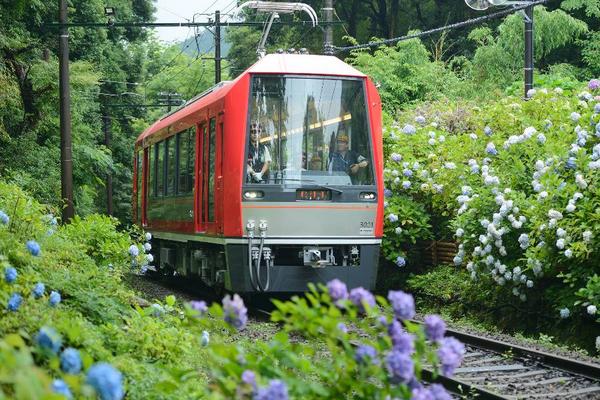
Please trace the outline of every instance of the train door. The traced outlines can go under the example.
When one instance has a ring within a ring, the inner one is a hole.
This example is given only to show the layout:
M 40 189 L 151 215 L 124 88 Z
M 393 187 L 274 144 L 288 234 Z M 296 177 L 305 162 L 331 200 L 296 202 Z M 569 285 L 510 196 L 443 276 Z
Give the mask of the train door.
M 223 180 L 224 146 L 223 148 L 224 138 L 224 114 L 222 111 L 218 116 L 216 123 L 217 123 L 216 132 L 216 145 L 215 152 L 216 150 L 215 165 L 215 200 L 214 205 L 215 209 L 216 233 L 223 234 L 224 220 L 223 212 L 225 200 L 223 194 L 224 193 Z
M 206 168 L 206 146 L 208 142 L 207 133 L 207 125 L 205 121 L 197 125 L 196 148 L 196 185 L 197 188 L 195 196 L 195 223 L 197 232 L 206 232 L 206 195 L 205 174 Z
M 217 117 L 211 117 L 207 123 L 200 124 L 198 132 L 198 176 L 197 217 L 197 231 L 213 234 L 218 234 L 223 232 L 223 210 L 222 199 L 223 187 L 222 164 L 222 134 L 223 126 L 222 113 Z

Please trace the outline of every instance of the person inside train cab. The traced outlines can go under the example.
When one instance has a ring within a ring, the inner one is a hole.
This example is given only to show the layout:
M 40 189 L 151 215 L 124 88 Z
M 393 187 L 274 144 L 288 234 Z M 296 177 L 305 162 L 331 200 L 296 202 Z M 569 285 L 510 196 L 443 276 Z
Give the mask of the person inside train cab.
M 336 151 L 332 153 L 329 164 L 329 172 L 346 172 L 349 176 L 354 176 L 363 168 L 368 167 L 368 162 L 366 158 L 356 152 L 349 149 L 349 139 L 344 130 L 340 129 L 336 139 Z
M 271 156 L 268 147 L 264 144 L 260 143 L 260 139 L 261 135 L 264 130 L 261 124 L 257 122 L 251 123 L 250 132 L 250 139 L 247 163 L 247 174 L 249 182 L 253 182 L 262 183 L 268 179 L 270 163 L 271 163 Z

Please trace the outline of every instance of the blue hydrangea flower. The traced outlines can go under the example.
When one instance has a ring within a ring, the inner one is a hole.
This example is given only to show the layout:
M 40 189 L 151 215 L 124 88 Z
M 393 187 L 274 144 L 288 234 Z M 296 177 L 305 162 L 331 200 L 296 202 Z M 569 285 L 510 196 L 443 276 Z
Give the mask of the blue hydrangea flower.
M 484 129 L 484 131 L 485 135 L 490 136 L 491 136 L 493 132 L 491 128 L 488 126 L 487 125 Z
M 26 247 L 30 254 L 34 256 L 39 256 L 41 252 L 41 250 L 40 246 L 36 241 L 32 240 L 31 240 L 26 243 Z
M 388 334 L 392 342 L 393 348 L 398 351 L 405 354 L 413 354 L 415 350 L 414 340 L 414 336 L 405 332 L 400 323 L 396 319 L 390 324 L 388 326 Z
M 399 255 L 396 259 L 395 264 L 399 267 L 404 267 L 406 265 L 406 261 L 404 257 L 400 256 Z
M 60 303 L 61 301 L 61 294 L 56 291 L 52 291 L 50 294 L 49 298 L 49 302 L 50 306 L 54 307 Z
M 452 396 L 447 392 L 441 384 L 434 384 L 428 387 L 418 386 L 412 389 L 411 396 L 411 400 L 451 400 Z
M 132 244 L 129 248 L 129 253 L 131 257 L 137 257 L 139 254 L 139 248 L 135 245 Z
M 446 325 L 442 318 L 436 315 L 429 315 L 424 318 L 424 323 L 426 336 L 428 340 L 436 342 L 441 340 L 444 336 L 446 328 Z
M 406 180 L 402 182 L 402 187 L 407 190 L 408 189 L 411 187 L 412 183 L 410 181 Z
M 441 365 L 441 371 L 444 376 L 450 377 L 454 372 L 454 371 L 461 363 L 465 353 L 465 348 L 462 343 L 453 337 L 447 337 L 440 340 L 440 346 L 437 351 L 438 359 Z
M 190 307 L 201 315 L 202 315 L 206 314 L 208 310 L 207 303 L 204 301 L 191 301 L 190 303 Z
M 16 279 L 18 275 L 18 274 L 15 268 L 11 266 L 9 266 L 5 268 L 5 281 L 10 284 L 12 284 Z
M 337 329 L 343 333 L 347 333 L 348 332 L 348 328 L 347 327 L 343 322 L 339 322 L 337 325 Z
M 366 311 L 365 305 L 371 308 L 375 306 L 375 299 L 373 295 L 367 290 L 362 287 L 358 287 L 351 290 L 349 294 L 349 298 L 352 303 L 358 308 L 359 312 L 363 313 L 367 312 Z
M 575 169 L 577 166 L 576 158 L 574 157 L 569 157 L 565 165 L 567 169 Z
M 568 318 L 570 315 L 570 311 L 569 309 L 565 307 L 566 308 L 561 309 L 559 313 L 561 318 L 564 319 Z
M 404 169 L 403 171 L 403 175 L 406 177 L 412 177 L 413 175 L 413 171 L 410 169 Z
M 259 389 L 255 396 L 253 400 L 288 400 L 289 398 L 288 391 L 287 387 L 283 381 L 276 379 L 270 381 L 268 387 Z
M 409 124 L 407 124 L 403 127 L 402 132 L 405 134 L 409 135 L 413 135 L 416 133 L 416 129 L 413 125 Z
M 0 210 L 0 224 L 4 225 L 8 224 L 10 219 L 6 213 L 4 211 Z
M 391 197 L 393 194 L 393 193 L 390 189 L 386 188 L 384 190 L 384 197 L 387 198 Z
M 17 293 L 13 293 L 9 299 L 7 307 L 9 311 L 16 312 L 20 306 L 22 301 L 22 299 L 21 295 Z
M 37 345 L 43 349 L 48 350 L 55 354 L 58 352 L 62 344 L 62 340 L 59 334 L 52 328 L 44 326 L 39 331 L 36 337 L 36 341 Z
M 63 380 L 59 379 L 55 379 L 52 383 L 51 388 L 54 393 L 63 395 L 64 396 L 68 399 L 72 399 L 72 394 L 70 390 L 68 385 Z
M 498 152 L 493 142 L 489 142 L 486 147 L 486 153 L 487 153 L 494 156 L 498 154 Z
M 152 234 L 150 232 L 146 232 L 145 235 L 145 237 L 146 241 L 150 241 L 152 238 Z
M 359 363 L 363 364 L 367 364 L 369 361 L 373 364 L 377 364 L 378 362 L 377 356 L 377 352 L 375 348 L 369 345 L 359 345 L 355 353 L 355 360 Z
M 426 122 L 425 116 L 419 115 L 415 117 L 415 122 L 416 122 L 421 125 L 424 125 Z
M 144 251 L 147 252 L 151 251 L 152 247 L 151 243 L 147 242 L 145 243 L 144 244 Z
M 121 400 L 124 396 L 124 392 L 122 384 L 122 374 L 116 369 L 108 363 L 95 363 L 88 371 L 86 379 L 86 383 L 93 387 L 96 392 L 99 396 L 101 400 Z
M 64 350 L 61 354 L 60 359 L 60 364 L 62 371 L 68 374 L 77 374 L 81 371 L 82 367 L 82 362 L 79 351 L 77 349 L 69 347 Z
M 390 156 L 391 160 L 395 162 L 400 162 L 402 160 L 402 156 L 400 154 L 396 153 L 392 153 Z
M 392 213 L 388 215 L 388 220 L 393 223 L 397 222 L 398 221 L 398 217 L 397 215 Z
M 202 347 L 207 347 L 210 341 L 209 332 L 205 330 L 204 330 L 201 335 L 200 342 Z
M 44 295 L 45 291 L 45 285 L 42 283 L 37 283 L 34 288 L 32 293 L 33 293 L 34 298 L 38 299 L 42 297 Z
M 333 279 L 327 283 L 327 289 L 332 301 L 336 302 L 340 300 L 344 300 L 348 298 L 348 292 L 346 284 L 338 279 Z
M 247 322 L 247 310 L 242 299 L 238 294 L 234 294 L 233 299 L 230 295 L 226 295 L 222 302 L 223 304 L 224 320 L 229 324 L 239 330 L 243 330 Z
M 409 383 L 414 377 L 414 365 L 413 361 L 409 355 L 401 352 L 397 350 L 393 349 L 386 358 L 386 363 L 387 369 L 393 381 L 396 382 Z
M 256 376 L 254 372 L 250 370 L 246 370 L 242 373 L 241 377 L 241 381 L 246 384 L 251 386 L 256 392 L 257 388 Z
M 572 112 L 570 116 L 571 120 L 574 122 L 578 122 L 581 117 L 581 115 L 580 114 L 576 112 Z
M 388 296 L 388 300 L 389 300 L 393 310 L 396 317 L 401 320 L 410 319 L 414 317 L 415 313 L 415 309 L 414 300 L 413 296 L 402 291 L 389 291 Z

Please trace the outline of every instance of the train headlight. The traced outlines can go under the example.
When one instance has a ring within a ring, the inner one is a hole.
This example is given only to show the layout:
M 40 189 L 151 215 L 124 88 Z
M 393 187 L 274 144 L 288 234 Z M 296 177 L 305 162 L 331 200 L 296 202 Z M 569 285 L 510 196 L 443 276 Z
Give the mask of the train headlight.
M 250 191 L 245 191 L 243 195 L 244 199 L 250 200 L 254 200 L 261 199 L 264 197 L 264 192 L 257 190 L 248 190 Z
M 376 199 L 376 193 L 372 192 L 361 192 L 359 195 L 360 200 L 371 201 Z

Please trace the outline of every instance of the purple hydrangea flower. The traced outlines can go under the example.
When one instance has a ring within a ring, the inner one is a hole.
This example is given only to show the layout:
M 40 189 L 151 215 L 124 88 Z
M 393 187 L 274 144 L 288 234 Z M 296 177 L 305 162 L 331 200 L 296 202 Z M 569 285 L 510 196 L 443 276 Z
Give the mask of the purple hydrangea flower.
M 388 220 L 392 223 L 394 223 L 398 221 L 398 216 L 395 214 L 392 213 L 388 215 Z
M 22 299 L 21 295 L 17 293 L 13 293 L 9 299 L 7 307 L 9 311 L 16 312 L 20 306 L 22 301 Z
M 400 154 L 396 153 L 392 153 L 390 156 L 391 160 L 395 162 L 400 162 L 402 160 L 402 156 Z
M 52 328 L 45 326 L 41 328 L 36 336 L 36 341 L 37 345 L 43 349 L 48 350 L 55 354 L 58 352 L 62 344 L 62 340 L 59 334 Z
M 493 142 L 489 142 L 486 147 L 486 152 L 491 155 L 495 155 L 494 156 L 498 154 L 498 152 Z
M 396 317 L 401 320 L 410 319 L 414 317 L 415 313 L 415 309 L 414 300 L 413 296 L 402 291 L 389 291 L 388 296 L 388 300 L 389 300 L 393 310 Z
M 250 370 L 246 370 L 242 373 L 241 378 L 242 382 L 251 386 L 255 392 L 257 388 L 256 376 L 254 372 Z
M 488 126 L 487 126 L 484 128 L 484 132 L 486 136 L 491 136 L 493 133 L 492 129 Z
M 16 279 L 18 275 L 18 274 L 15 268 L 11 266 L 9 266 L 5 268 L 5 281 L 10 284 L 12 284 Z
M 34 256 L 39 256 L 41 252 L 41 250 L 40 246 L 36 241 L 32 240 L 31 240 L 26 243 L 26 247 L 30 254 Z
M 327 283 L 328 292 L 332 300 L 336 302 L 340 300 L 344 300 L 348 298 L 348 292 L 346 284 L 338 279 L 333 279 Z
M 50 294 L 49 298 L 49 302 L 50 306 L 54 307 L 60 303 L 61 301 L 61 294 L 56 291 L 52 291 Z
M 207 303 L 204 301 L 195 301 L 195 300 L 190 302 L 190 305 L 193 310 L 197 311 L 200 315 L 204 315 L 208 310 Z
M 390 352 L 386 358 L 386 365 L 390 376 L 394 382 L 400 382 L 407 383 L 411 381 L 414 377 L 414 365 L 413 361 L 409 355 L 394 349 Z
M 403 127 L 402 132 L 405 134 L 409 135 L 413 135 L 416 133 L 416 129 L 413 125 L 409 124 L 407 124 Z
M 64 350 L 61 354 L 60 359 L 60 365 L 63 372 L 70 374 L 77 374 L 81 371 L 82 367 L 82 362 L 79 351 L 76 349 L 69 347 Z
M 42 283 L 37 283 L 34 288 L 32 293 L 33 293 L 34 298 L 38 299 L 42 297 L 44 295 L 45 291 L 45 285 Z
M 5 225 L 9 223 L 10 218 L 8 216 L 4 211 L 0 210 L 0 224 L 1 224 Z
M 406 261 L 404 257 L 400 256 L 398 256 L 395 263 L 398 267 L 404 267 L 406 265 Z
M 223 304 L 224 320 L 229 324 L 239 330 L 243 330 L 247 322 L 247 310 L 242 299 L 238 294 L 234 294 L 233 299 L 230 295 L 226 295 L 222 303 Z
M 429 386 L 430 393 L 434 396 L 433 397 L 434 400 L 450 400 L 453 398 L 452 397 L 441 384 L 433 384 Z
M 109 364 L 101 362 L 93 365 L 88 371 L 86 379 L 86 383 L 93 387 L 101 400 L 121 400 L 124 396 L 124 392 L 122 384 L 122 374 L 115 368 Z
M 343 333 L 347 333 L 348 332 L 348 328 L 347 327 L 343 322 L 339 322 L 337 325 L 337 329 Z
M 600 80 L 596 79 L 591 79 L 588 84 L 588 89 L 592 90 L 596 90 L 600 88 Z
M 387 198 L 391 197 L 393 194 L 392 190 L 391 190 L 387 188 L 385 188 L 384 191 L 384 197 Z
M 446 328 L 446 324 L 439 316 L 435 315 L 429 315 L 424 318 L 424 320 L 426 337 L 431 341 L 437 341 L 441 340 L 444 336 Z
M 410 181 L 406 180 L 402 182 L 402 186 L 405 190 L 409 189 L 412 185 L 412 183 Z
M 414 173 L 413 172 L 411 169 L 404 169 L 403 171 L 403 175 L 406 177 L 412 177 Z
M 441 366 L 441 373 L 446 376 L 451 376 L 456 368 L 461 364 L 465 353 L 465 346 L 459 341 L 452 337 L 446 337 L 439 341 L 440 345 L 437 351 L 437 355 Z
M 68 385 L 63 380 L 59 379 L 54 379 L 51 386 L 52 392 L 63 395 L 64 396 L 68 399 L 72 399 L 72 394 L 70 390 Z
M 350 290 L 349 298 L 354 305 L 358 308 L 359 312 L 364 313 L 366 312 L 365 305 L 371 308 L 375 306 L 375 299 L 373 295 L 367 290 L 362 287 L 358 287 Z
M 388 333 L 392 341 L 393 348 L 398 351 L 404 354 L 410 354 L 414 353 L 415 349 L 414 340 L 414 336 L 406 332 L 402 329 L 401 325 L 398 321 L 394 320 L 388 327 Z
M 369 361 L 373 364 L 377 364 L 378 362 L 377 356 L 377 352 L 375 348 L 369 345 L 360 345 L 357 349 L 355 353 L 355 360 L 359 363 L 367 364 Z
M 283 381 L 276 379 L 270 381 L 268 387 L 259 389 L 257 393 L 253 400 L 286 400 L 289 398 L 288 391 L 287 387 Z

